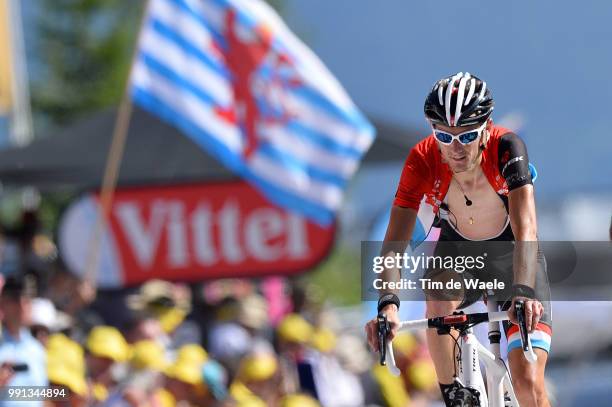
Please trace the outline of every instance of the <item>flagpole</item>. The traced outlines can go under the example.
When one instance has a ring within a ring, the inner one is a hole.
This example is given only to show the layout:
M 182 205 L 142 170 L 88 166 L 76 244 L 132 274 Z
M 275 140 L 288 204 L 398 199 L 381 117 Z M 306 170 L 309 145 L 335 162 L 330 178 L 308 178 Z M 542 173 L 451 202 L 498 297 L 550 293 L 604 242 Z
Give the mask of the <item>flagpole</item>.
M 107 227 L 117 182 L 120 165 L 122 161 L 132 110 L 132 104 L 127 92 L 123 96 L 120 105 L 115 123 L 111 144 L 107 158 L 101 187 L 99 205 L 99 213 L 96 219 L 93 236 L 90 239 L 85 276 L 86 281 L 95 287 L 97 279 L 98 266 L 100 254 L 102 231 Z
M 33 138 L 33 131 L 30 96 L 28 67 L 25 52 L 25 45 L 23 35 L 23 19 L 19 0 L 7 0 L 7 6 L 9 9 L 9 29 L 11 40 L 11 62 L 13 66 L 12 85 L 13 105 L 10 136 L 12 145 L 22 146 L 31 142 Z
M 142 31 L 142 25 L 150 5 L 150 0 L 147 0 L 140 20 L 139 33 L 133 53 L 129 72 L 115 122 L 111 143 L 107 157 L 100 193 L 99 208 L 93 233 L 89 240 L 87 260 L 84 276 L 84 283 L 94 291 L 90 294 L 95 296 L 95 291 L 99 269 L 99 264 L 102 241 L 102 234 L 109 224 L 110 214 L 122 159 L 125 148 L 133 106 L 130 95 L 130 82 Z

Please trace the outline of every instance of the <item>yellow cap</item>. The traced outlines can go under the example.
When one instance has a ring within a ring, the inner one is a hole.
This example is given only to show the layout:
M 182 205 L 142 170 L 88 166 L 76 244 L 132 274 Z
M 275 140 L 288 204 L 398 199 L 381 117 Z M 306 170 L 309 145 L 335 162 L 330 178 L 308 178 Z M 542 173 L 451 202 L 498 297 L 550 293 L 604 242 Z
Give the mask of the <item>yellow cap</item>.
M 177 297 L 176 292 L 176 287 L 173 283 L 163 280 L 153 279 L 144 283 L 136 294 L 130 295 L 126 299 L 128 307 L 133 310 L 141 311 L 153 307 L 166 306 L 167 303 L 170 307 L 174 305 L 184 309 L 190 309 L 190 299 Z
M 107 399 L 109 394 L 108 390 L 106 386 L 100 383 L 94 383 L 92 387 L 92 392 L 94 397 L 98 402 L 103 401 Z
M 191 299 L 189 295 L 180 295 L 180 287 L 170 282 L 161 280 L 154 279 L 148 281 L 140 287 L 139 293 L 127 297 L 127 304 L 130 309 L 152 313 L 155 318 L 159 320 L 163 330 L 167 333 L 174 331 L 178 325 L 182 322 L 191 309 Z
M 47 346 L 47 359 L 49 364 L 53 364 L 65 366 L 68 369 L 80 375 L 85 375 L 85 367 L 84 350 L 78 343 L 61 334 L 50 337 Z
M 96 356 L 109 358 L 117 362 L 122 362 L 127 360 L 129 356 L 129 346 L 120 332 L 115 328 L 108 326 L 97 326 L 92 329 L 87 339 L 86 346 L 89 352 Z
M 437 386 L 437 376 L 432 362 L 427 360 L 418 360 L 410 365 L 407 370 L 407 374 L 410 381 L 415 388 L 421 390 L 429 390 Z
M 72 342 L 72 340 L 70 339 L 65 335 L 61 333 L 57 333 L 50 335 L 48 338 L 46 347 L 49 350 L 57 348 L 61 348 L 64 344 L 68 342 Z
M 155 392 L 155 397 L 158 402 L 160 407 L 175 407 L 176 405 L 176 401 L 173 395 L 167 390 L 163 388 L 159 389 Z
M 247 398 L 237 402 L 237 407 L 265 407 L 267 406 L 265 402 L 261 399 L 258 397 L 255 396 Z
M 184 320 L 188 313 L 186 310 L 176 307 L 170 308 L 163 308 L 155 312 L 156 317 L 165 333 L 170 333 L 174 331 Z
M 257 398 L 254 394 L 245 384 L 238 380 L 236 380 L 229 386 L 229 392 L 233 399 L 239 402 L 242 401 L 247 400 L 250 398 Z
M 317 400 L 307 395 L 303 394 L 292 394 L 284 397 L 281 401 L 281 407 L 321 407 Z
M 239 300 L 237 307 L 237 312 L 236 319 L 241 325 L 258 330 L 263 328 L 269 322 L 268 311 L 268 306 L 265 298 L 257 294 L 251 294 Z
M 377 363 L 372 368 L 372 374 L 386 403 L 385 405 L 394 406 L 401 406 L 410 405 L 410 396 L 405 387 L 401 376 L 395 376 L 390 372 L 386 366 L 382 366 Z
M 87 385 L 84 374 L 78 372 L 70 369 L 67 365 L 61 363 L 60 359 L 55 359 L 53 360 L 49 360 L 47 366 L 47 373 L 49 382 L 56 385 L 67 386 L 70 390 L 70 391 L 81 396 L 85 396 L 87 392 Z
M 238 376 L 241 379 L 246 382 L 253 382 L 269 380 L 277 371 L 278 364 L 275 356 L 271 354 L 263 353 L 261 354 L 254 354 L 247 356 L 242 360 L 239 371 Z
M 313 329 L 312 325 L 301 316 L 298 314 L 289 314 L 282 320 L 278 326 L 277 331 L 280 338 L 288 342 L 297 343 L 305 343 L 311 340 Z
M 394 338 L 392 342 L 393 348 L 395 353 L 400 353 L 407 356 L 411 354 L 417 347 L 417 341 L 415 337 L 411 333 L 407 332 L 401 332 Z
M 188 344 L 181 346 L 178 350 L 176 360 L 181 361 L 197 363 L 202 364 L 208 359 L 208 355 L 204 348 L 196 344 Z
M 325 328 L 319 328 L 313 333 L 311 341 L 313 347 L 321 352 L 325 353 L 330 352 L 335 348 L 336 344 L 336 336 L 332 330 Z
M 202 374 L 201 364 L 197 363 L 190 362 L 184 361 L 177 361 L 166 369 L 164 373 L 169 377 L 192 385 L 197 385 L 203 383 Z
M 162 371 L 168 365 L 163 347 L 156 342 L 151 340 L 142 340 L 132 345 L 130 363 L 135 369 L 143 370 L 141 369 L 148 369 L 158 371 Z

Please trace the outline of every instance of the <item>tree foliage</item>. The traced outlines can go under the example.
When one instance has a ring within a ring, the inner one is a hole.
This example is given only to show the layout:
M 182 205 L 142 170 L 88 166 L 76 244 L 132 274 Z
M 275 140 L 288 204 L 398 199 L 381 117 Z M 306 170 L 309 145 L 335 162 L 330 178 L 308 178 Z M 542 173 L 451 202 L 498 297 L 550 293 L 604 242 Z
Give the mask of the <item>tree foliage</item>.
M 38 73 L 32 82 L 32 103 L 35 114 L 40 115 L 54 124 L 63 125 L 83 114 L 96 111 L 109 106 L 117 105 L 123 93 L 146 0 L 42 0 L 36 3 L 38 8 L 36 18 L 37 42 L 34 52 Z M 282 13 L 283 0 L 265 0 L 278 11 Z
M 320 288 L 323 293 L 324 297 L 336 305 L 351 305 L 358 304 L 360 300 L 361 290 L 360 263 L 360 252 L 344 247 L 336 245 L 329 257 L 312 271 L 305 276 L 311 283 Z
M 36 17 L 37 42 L 34 53 L 39 72 L 33 80 L 32 89 L 32 102 L 34 111 L 56 124 L 64 124 L 85 113 L 99 110 L 105 107 L 117 104 L 123 92 L 131 61 L 131 57 L 140 22 L 144 1 L 138 0 L 43 0 L 36 4 L 39 8 Z

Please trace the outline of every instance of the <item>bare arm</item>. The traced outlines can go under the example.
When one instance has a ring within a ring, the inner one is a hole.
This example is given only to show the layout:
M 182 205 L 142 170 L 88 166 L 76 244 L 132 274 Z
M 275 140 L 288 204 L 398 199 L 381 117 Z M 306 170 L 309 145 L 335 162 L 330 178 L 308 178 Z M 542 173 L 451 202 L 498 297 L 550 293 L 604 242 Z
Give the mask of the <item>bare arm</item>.
M 405 208 L 398 206 L 393 206 L 384 241 L 383 242 L 380 255 L 394 257 L 396 253 L 404 253 L 407 246 L 412 235 L 417 217 L 417 210 L 410 208 Z M 388 337 L 389 341 L 395 337 L 399 325 L 398 308 L 393 304 L 389 304 L 381 310 L 386 314 L 391 327 L 391 332 Z M 370 347 L 373 351 L 377 351 L 377 320 L 375 317 L 366 324 L 365 329 Z M 396 268 L 385 268 L 382 274 L 382 279 L 386 282 L 399 281 L 400 277 L 400 271 Z M 398 295 L 397 290 L 381 290 L 380 295 L 387 293 L 391 293 Z
M 380 255 L 386 257 L 393 257 L 397 254 L 403 254 L 404 253 L 412 235 L 415 225 L 417 217 L 417 211 L 411 208 L 405 208 L 398 206 L 392 206 L 391 214 Z M 387 282 L 400 280 L 400 271 L 395 268 L 385 268 L 382 276 L 383 280 Z M 388 290 L 385 292 L 392 292 L 397 295 L 399 293 Z
M 515 245 L 513 262 L 514 268 L 514 284 L 520 284 L 533 288 L 535 284 L 537 261 L 537 226 L 533 184 L 531 171 L 529 167 L 529 159 L 526 146 L 522 139 L 514 133 L 506 133 L 499 142 L 499 169 L 501 174 L 505 179 L 509 189 L 508 199 L 510 220 L 515 240 Z
M 383 259 L 383 271 L 380 277 L 382 284 L 379 293 L 379 301 L 380 311 L 384 312 L 391 327 L 391 331 L 387 337 L 391 341 L 396 334 L 400 323 L 398 315 L 399 299 L 389 295 L 383 298 L 384 294 L 398 294 L 397 290 L 390 290 L 385 283 L 396 282 L 400 280 L 400 271 L 396 266 L 387 268 L 384 261 L 389 257 L 393 257 L 397 254 L 403 255 L 412 235 L 416 222 L 418 209 L 423 196 L 430 187 L 432 182 L 431 171 L 428 170 L 425 147 L 417 146 L 410 151 L 401 174 L 385 237 L 382 245 L 380 255 Z M 376 352 L 378 340 L 378 322 L 376 317 L 366 324 L 365 328 L 370 346 Z
M 536 214 L 534 196 L 533 185 L 528 184 L 513 190 L 509 192 L 509 204 L 510 220 L 515 239 L 515 246 L 513 256 L 514 283 L 534 288 L 538 270 L 537 255 L 538 251 Z M 527 297 L 518 295 L 513 298 L 513 304 L 509 310 L 510 321 L 517 323 L 514 311 L 514 301 L 518 299 L 524 300 L 527 323 L 527 328 L 531 333 L 535 329 L 543 313 L 543 306 L 537 299 L 533 299 L 533 293 Z
M 511 225 L 516 242 L 513 261 L 514 267 L 514 283 L 526 285 L 533 288 L 535 285 L 535 281 L 537 269 L 537 253 L 538 249 L 537 238 L 537 224 L 533 185 L 528 184 L 510 191 L 509 196 L 509 212 Z

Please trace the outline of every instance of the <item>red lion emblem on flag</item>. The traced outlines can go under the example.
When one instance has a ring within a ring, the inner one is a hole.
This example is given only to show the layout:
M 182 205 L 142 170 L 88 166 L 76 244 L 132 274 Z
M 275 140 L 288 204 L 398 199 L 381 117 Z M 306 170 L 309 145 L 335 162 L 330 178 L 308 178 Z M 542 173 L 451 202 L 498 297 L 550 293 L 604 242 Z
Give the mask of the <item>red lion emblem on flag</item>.
M 286 71 L 293 72 L 294 70 L 290 56 L 272 49 L 274 38 L 272 33 L 265 25 L 259 25 L 250 31 L 248 37 L 243 33 L 237 23 L 237 17 L 235 9 L 228 9 L 225 15 L 225 28 L 224 37 L 226 41 L 225 46 L 217 46 L 231 75 L 234 104 L 230 109 L 217 108 L 217 114 L 241 127 L 245 140 L 244 157 L 249 158 L 260 146 L 265 139 L 258 128 L 260 123 L 273 124 L 286 124 L 292 117 L 291 110 L 283 96 L 288 88 L 300 86 L 301 82 L 297 78 L 296 74 L 287 79 Z M 263 67 L 270 69 L 270 74 L 265 76 L 259 74 Z

